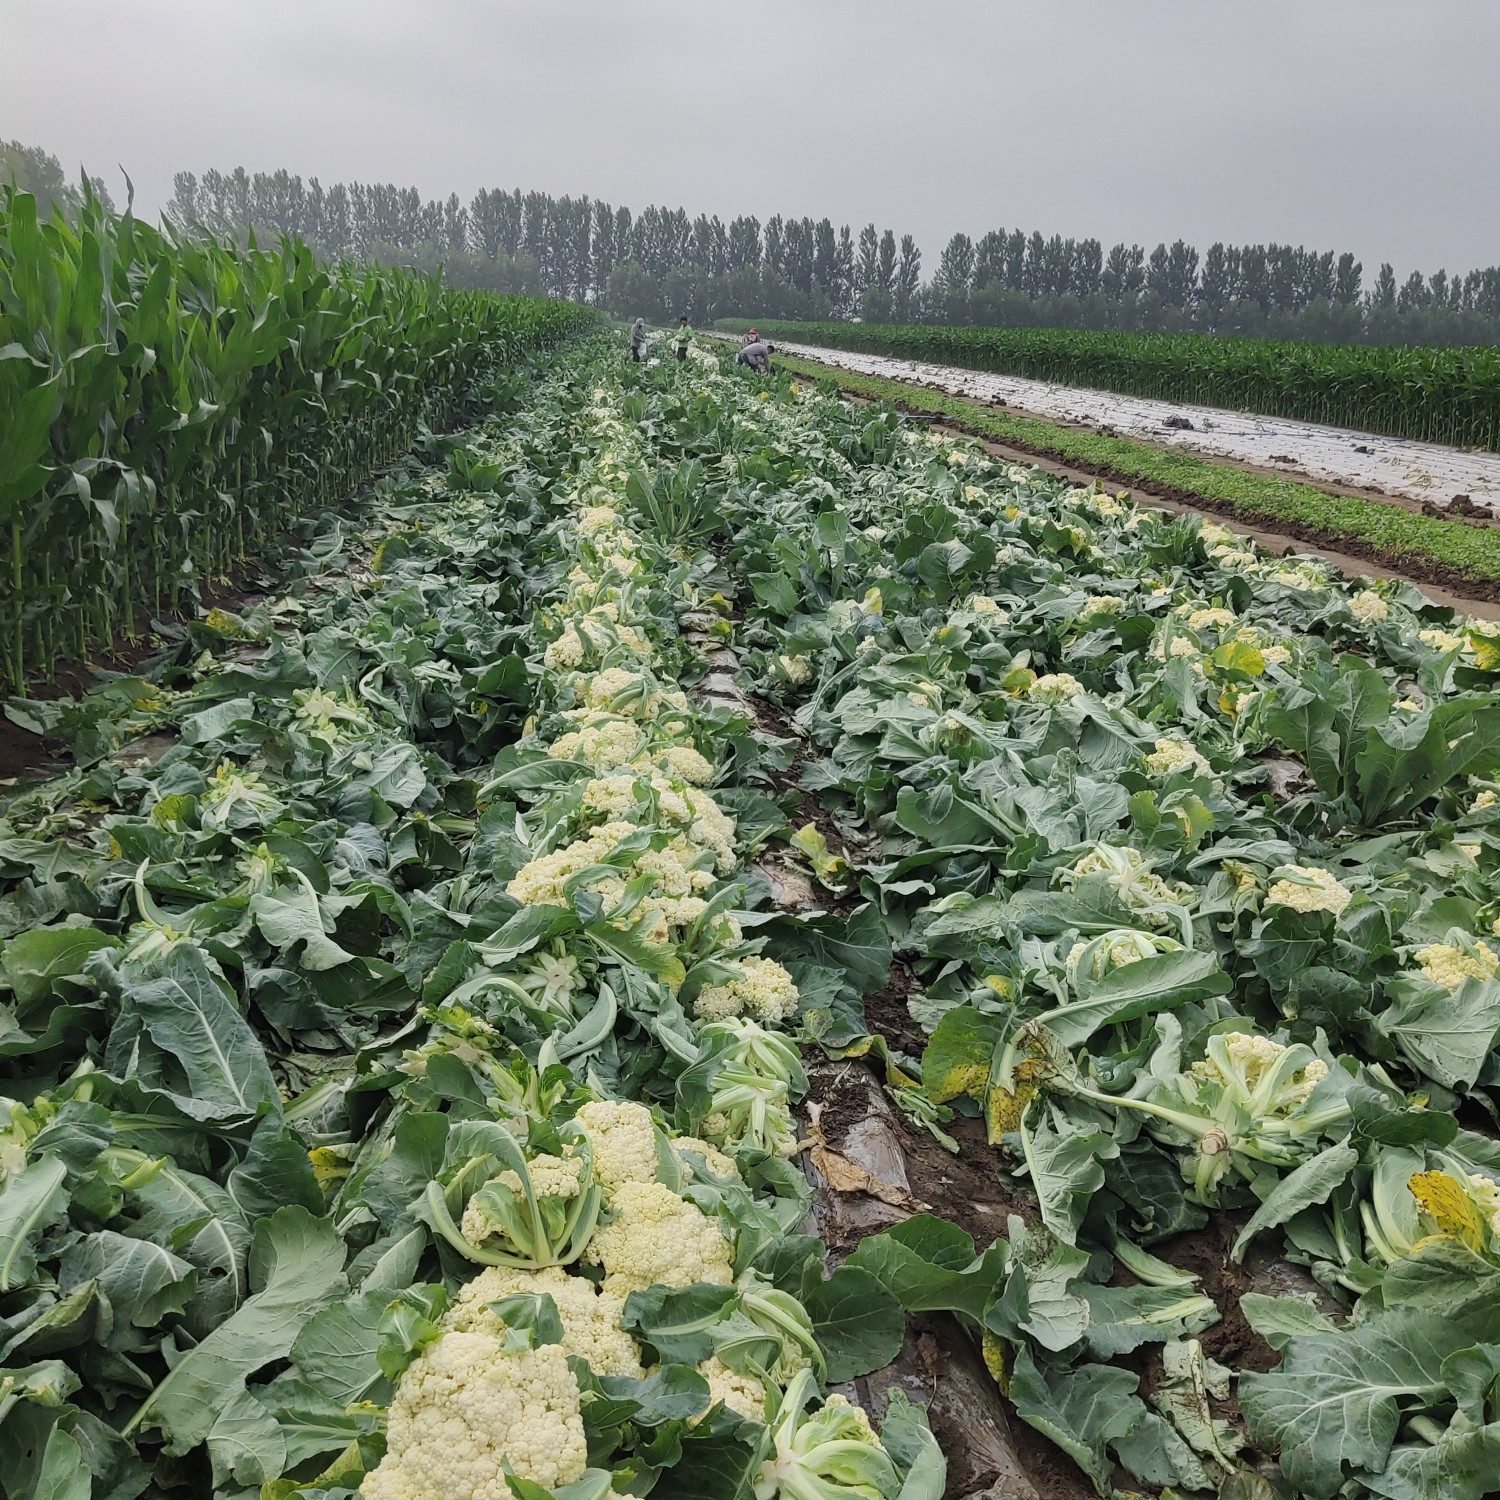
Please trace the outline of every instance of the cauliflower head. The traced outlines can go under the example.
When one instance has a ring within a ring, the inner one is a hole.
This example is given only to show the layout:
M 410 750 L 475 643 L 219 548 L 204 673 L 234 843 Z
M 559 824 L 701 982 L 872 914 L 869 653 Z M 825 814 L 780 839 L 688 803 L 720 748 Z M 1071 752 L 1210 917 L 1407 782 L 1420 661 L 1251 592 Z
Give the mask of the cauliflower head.
M 587 1466 L 587 1451 L 577 1383 L 562 1346 L 552 1345 L 507 1354 L 497 1337 L 486 1332 L 452 1332 L 435 1339 L 405 1372 L 389 1412 L 387 1455 L 360 1485 L 363 1500 L 514 1500 L 503 1472 L 502 1460 L 519 1476 L 549 1489 L 579 1479 Z
M 733 1250 L 714 1220 L 664 1185 L 654 1182 L 624 1182 L 613 1197 L 614 1218 L 596 1231 L 584 1255 L 585 1262 L 601 1266 L 605 1272 L 604 1291 L 622 1296 L 658 1285 L 675 1288 L 702 1282 L 725 1286 L 732 1282 Z
M 601 1100 L 587 1103 L 580 1108 L 576 1118 L 586 1132 L 593 1149 L 595 1177 L 610 1198 L 624 1183 L 654 1183 L 658 1169 L 658 1149 L 656 1127 L 648 1108 L 636 1102 Z
M 723 984 L 704 986 L 694 1001 L 694 1015 L 701 1020 L 717 1021 L 732 1017 L 749 1016 L 761 1021 L 774 1023 L 784 1021 L 795 1013 L 800 996 L 790 973 L 775 961 L 755 956 L 730 963 L 740 974 Z
M 708 1382 L 711 1401 L 723 1404 L 725 1408 L 744 1418 L 760 1422 L 765 1420 L 765 1385 L 754 1376 L 740 1373 L 729 1368 L 715 1354 L 698 1366 L 698 1371 Z
M 461 1332 L 482 1332 L 500 1338 L 504 1326 L 489 1305 L 516 1294 L 550 1294 L 563 1324 L 561 1347 L 566 1354 L 584 1359 L 596 1376 L 625 1376 L 640 1379 L 644 1373 L 637 1344 L 621 1326 L 625 1297 L 597 1289 L 591 1282 L 554 1265 L 536 1271 L 490 1267 L 460 1289 L 443 1321 L 445 1328 Z

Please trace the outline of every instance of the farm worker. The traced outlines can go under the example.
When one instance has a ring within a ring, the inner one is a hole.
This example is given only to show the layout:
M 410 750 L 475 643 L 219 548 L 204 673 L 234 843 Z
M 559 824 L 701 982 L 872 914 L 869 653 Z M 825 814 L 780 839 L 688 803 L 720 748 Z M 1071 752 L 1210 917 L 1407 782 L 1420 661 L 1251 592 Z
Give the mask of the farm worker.
M 753 344 L 760 342 L 760 336 L 756 328 L 751 327 L 742 338 L 742 347 L 747 347 Z
M 742 364 L 762 374 L 770 374 L 769 355 L 772 347 L 764 342 L 758 340 L 743 346 L 737 355 L 737 364 Z
M 635 363 L 640 363 L 641 353 L 646 341 L 646 331 L 643 317 L 637 317 L 630 330 L 630 350 L 632 359 Z
M 679 318 L 679 324 L 676 334 L 676 357 L 679 363 L 687 359 L 692 336 L 692 331 L 689 325 L 688 319 L 685 315 Z

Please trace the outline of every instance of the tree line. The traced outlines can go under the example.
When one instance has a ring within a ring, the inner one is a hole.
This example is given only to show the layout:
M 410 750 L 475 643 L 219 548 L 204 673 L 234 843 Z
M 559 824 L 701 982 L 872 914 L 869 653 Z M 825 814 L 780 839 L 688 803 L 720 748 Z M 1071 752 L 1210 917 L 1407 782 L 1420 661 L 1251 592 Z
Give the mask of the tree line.
M 638 214 L 600 199 L 486 189 L 464 204 L 457 196 L 424 200 L 416 189 L 386 184 L 322 184 L 283 171 L 253 174 L 178 174 L 169 214 L 223 234 L 256 229 L 302 234 L 327 254 L 392 259 L 443 269 L 458 284 L 547 293 L 589 301 L 617 315 L 663 319 L 685 312 L 694 322 L 729 316 L 1220 333 L 1350 342 L 1449 344 L 1500 342 L 1500 265 L 1459 275 L 1412 273 L 1401 283 L 1386 263 L 1367 289 L 1356 256 L 1286 244 L 1212 245 L 1204 254 L 1181 240 L 1152 249 L 1017 229 L 952 235 L 928 279 L 914 237 L 869 223 L 856 233 L 825 218 L 739 215 L 731 220 L 653 204 Z
M 1356 256 L 1286 244 L 1213 245 L 1203 254 L 1181 240 L 1152 249 L 1015 229 L 952 235 L 928 278 L 914 237 L 869 223 L 856 233 L 825 218 L 689 215 L 684 209 L 650 205 L 638 214 L 600 199 L 486 188 L 470 198 L 425 199 L 416 188 L 354 182 L 329 185 L 283 171 L 178 173 L 166 214 L 178 224 L 226 236 L 295 234 L 332 258 L 345 256 L 438 271 L 455 286 L 570 297 L 627 317 L 830 319 L 992 326 L 1216 333 L 1354 343 L 1473 344 L 1500 342 L 1500 265 L 1459 275 L 1413 272 L 1400 283 L 1386 263 L 1368 287 Z M 10 157 L 14 145 L 0 147 L 0 178 Z M 47 175 L 32 161 L 33 179 Z

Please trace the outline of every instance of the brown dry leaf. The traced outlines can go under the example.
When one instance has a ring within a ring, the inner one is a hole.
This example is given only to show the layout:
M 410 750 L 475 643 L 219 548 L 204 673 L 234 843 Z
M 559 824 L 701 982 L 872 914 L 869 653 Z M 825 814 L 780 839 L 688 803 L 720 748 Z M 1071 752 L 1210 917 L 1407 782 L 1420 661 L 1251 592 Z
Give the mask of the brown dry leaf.
M 830 1147 L 818 1123 L 819 1108 L 815 1105 L 810 1108 L 808 1144 L 813 1165 L 835 1191 L 842 1193 L 864 1193 L 890 1205 L 915 1211 L 919 1206 L 910 1193 L 896 1185 L 876 1176 Z

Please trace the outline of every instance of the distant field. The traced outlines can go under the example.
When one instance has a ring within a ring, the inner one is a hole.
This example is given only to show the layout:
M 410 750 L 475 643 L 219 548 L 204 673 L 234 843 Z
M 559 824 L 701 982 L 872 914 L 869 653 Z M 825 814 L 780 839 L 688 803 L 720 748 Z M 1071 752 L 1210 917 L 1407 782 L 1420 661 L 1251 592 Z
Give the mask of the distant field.
M 1177 335 L 934 326 L 760 321 L 756 327 L 773 337 L 902 359 L 912 359 L 1120 393 L 1338 425 L 1412 439 L 1500 451 L 1500 347 L 1449 349 L 1328 345 Z M 744 331 L 748 321 L 726 319 L 716 325 L 726 331 Z

